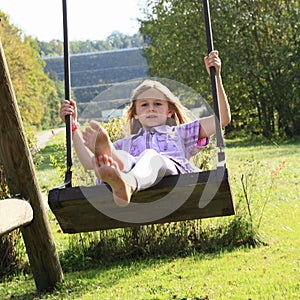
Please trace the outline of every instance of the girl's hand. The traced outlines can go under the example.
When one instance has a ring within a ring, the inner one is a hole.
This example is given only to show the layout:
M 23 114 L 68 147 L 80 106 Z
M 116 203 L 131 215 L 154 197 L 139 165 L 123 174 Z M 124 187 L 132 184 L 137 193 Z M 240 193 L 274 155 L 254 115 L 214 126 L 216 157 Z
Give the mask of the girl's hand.
M 219 76 L 220 76 L 221 70 L 221 60 L 219 57 L 219 52 L 216 50 L 212 51 L 211 51 L 208 56 L 205 57 L 204 60 L 206 67 L 208 73 L 210 74 L 210 67 L 215 67 L 216 71 L 216 75 Z
M 72 117 L 73 123 L 76 123 L 77 121 L 77 111 L 76 102 L 73 100 L 62 100 L 61 103 L 60 111 L 60 115 L 61 119 L 65 122 L 65 119 L 67 115 L 71 115 Z

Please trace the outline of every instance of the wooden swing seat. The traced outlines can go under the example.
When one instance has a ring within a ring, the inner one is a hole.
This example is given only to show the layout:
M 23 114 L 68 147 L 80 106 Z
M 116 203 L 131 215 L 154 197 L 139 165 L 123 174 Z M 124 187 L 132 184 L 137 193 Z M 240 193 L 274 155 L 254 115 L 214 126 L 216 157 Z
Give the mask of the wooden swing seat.
M 48 199 L 50 208 L 56 217 L 64 233 L 69 233 L 86 232 L 107 229 L 130 227 L 142 225 L 163 223 L 213 217 L 234 215 L 234 209 L 230 187 L 228 179 L 228 173 L 226 168 L 218 168 L 214 170 L 164 177 L 155 185 L 146 190 L 140 191 L 132 196 L 132 202 L 126 207 L 119 207 L 115 205 L 111 192 L 105 184 L 95 186 L 85 187 L 56 188 L 50 191 Z M 158 216 L 163 211 L 168 211 L 168 214 Z

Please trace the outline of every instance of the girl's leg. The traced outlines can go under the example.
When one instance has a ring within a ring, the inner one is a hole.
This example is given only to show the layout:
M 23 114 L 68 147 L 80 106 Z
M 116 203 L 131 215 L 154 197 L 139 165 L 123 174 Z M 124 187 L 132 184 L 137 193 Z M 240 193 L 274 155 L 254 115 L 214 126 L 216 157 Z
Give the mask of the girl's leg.
M 110 185 L 112 189 L 114 199 L 117 205 L 121 206 L 125 206 L 129 204 L 133 193 L 137 190 L 145 189 L 153 185 L 157 179 L 157 178 L 169 175 L 174 175 L 178 174 L 178 170 L 176 168 L 174 163 L 169 159 L 161 155 L 154 150 L 148 149 L 143 152 L 136 162 L 134 167 L 127 173 L 121 171 L 117 162 L 111 157 L 107 155 L 101 155 L 96 158 L 96 174 L 100 179 Z
M 129 204 L 132 195 L 137 188 L 137 184 L 136 180 L 134 176 L 131 172 L 127 173 L 120 171 L 119 166 L 117 162 L 113 160 L 113 158 L 105 154 L 99 156 L 95 158 L 95 170 L 97 177 L 101 179 L 105 183 L 109 184 L 112 190 L 115 203 L 119 206 L 125 206 Z
M 118 159 L 122 161 L 123 168 L 122 173 L 127 173 L 132 169 L 136 162 L 136 159 L 126 151 L 120 150 L 115 150 L 115 154 L 114 157 L 118 156 Z M 99 184 L 103 183 L 103 181 L 101 177 L 98 172 L 98 168 L 102 166 L 101 165 L 102 160 L 100 159 L 101 160 L 97 159 L 103 155 L 99 155 L 99 156 L 94 158 L 93 162 L 96 175 L 97 175 L 97 179 L 96 183 Z M 118 163 L 118 168 L 120 169 L 119 165 Z M 113 160 L 112 156 L 111 159 Z
M 147 149 L 141 154 L 132 170 L 130 172 L 136 178 L 137 184 L 137 190 L 145 189 L 153 185 L 157 179 L 169 175 L 175 175 L 179 173 L 173 161 L 161 155 L 152 149 Z
M 111 141 L 107 132 L 98 122 L 94 121 L 90 121 L 89 125 L 91 127 L 87 127 L 83 132 L 83 137 L 85 146 L 89 148 L 95 155 L 95 157 L 98 157 L 102 155 L 107 155 L 110 157 L 112 157 L 115 162 L 117 162 L 120 170 L 123 170 L 124 166 L 124 164 L 122 160 L 118 155 Z
M 122 161 L 123 167 L 122 172 L 127 173 L 132 169 L 136 162 L 136 158 L 135 158 L 130 154 L 126 151 L 122 150 L 114 150 L 114 156 L 116 156 Z
M 94 121 L 90 121 L 90 127 L 86 129 L 83 133 L 85 144 L 95 155 L 94 162 L 96 175 L 100 180 L 109 184 L 112 189 L 115 202 L 120 206 L 124 206 L 129 204 L 132 194 L 136 189 L 137 185 L 134 176 L 129 172 L 135 163 L 135 159 L 127 152 L 120 150 L 116 150 L 113 145 L 106 130 L 100 126 L 100 124 Z

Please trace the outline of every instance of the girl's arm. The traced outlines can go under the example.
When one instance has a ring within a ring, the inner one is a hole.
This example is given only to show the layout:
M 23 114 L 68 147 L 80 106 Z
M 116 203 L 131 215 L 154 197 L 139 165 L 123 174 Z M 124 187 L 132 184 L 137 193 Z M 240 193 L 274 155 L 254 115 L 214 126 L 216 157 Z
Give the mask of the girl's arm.
M 84 144 L 83 138 L 81 133 L 79 129 L 76 129 L 72 134 L 74 148 L 79 160 L 83 167 L 87 170 L 94 169 L 93 160 L 94 155 L 93 154 Z M 65 120 L 66 115 L 71 115 L 73 124 L 77 124 L 77 110 L 75 101 L 71 100 L 70 101 L 66 100 L 62 100 L 61 102 L 60 115 L 61 118 L 64 122 Z
M 208 56 L 204 58 L 205 63 L 208 73 L 210 73 L 210 67 L 215 67 L 216 71 L 216 82 L 217 86 L 218 96 L 220 115 L 221 126 L 224 127 L 229 123 L 231 119 L 231 115 L 230 108 L 226 94 L 222 83 L 221 72 L 221 61 L 218 55 L 218 51 L 212 51 Z M 212 136 L 216 132 L 215 121 L 215 115 L 203 118 L 200 119 L 201 124 L 199 132 L 199 139 Z

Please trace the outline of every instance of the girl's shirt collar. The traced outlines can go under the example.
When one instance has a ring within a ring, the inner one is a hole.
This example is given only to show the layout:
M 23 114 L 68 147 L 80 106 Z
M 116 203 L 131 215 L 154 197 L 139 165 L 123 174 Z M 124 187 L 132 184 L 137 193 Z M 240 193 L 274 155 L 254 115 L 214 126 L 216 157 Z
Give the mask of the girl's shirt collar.
M 138 136 L 142 135 L 147 132 L 152 133 L 159 133 L 163 134 L 164 133 L 168 133 L 172 131 L 176 128 L 176 126 L 162 125 L 158 126 L 156 126 L 151 128 L 150 130 L 146 130 L 146 129 L 142 127 L 136 134 L 133 134 L 133 136 L 137 135 Z

